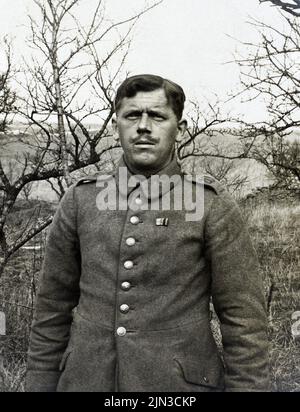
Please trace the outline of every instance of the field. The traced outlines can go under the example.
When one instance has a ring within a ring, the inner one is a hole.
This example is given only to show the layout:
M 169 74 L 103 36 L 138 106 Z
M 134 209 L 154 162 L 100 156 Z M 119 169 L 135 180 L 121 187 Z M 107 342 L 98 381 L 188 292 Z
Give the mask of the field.
M 256 198 L 249 199 L 241 205 L 245 217 L 248 222 L 250 233 L 259 256 L 268 306 L 270 353 L 270 367 L 272 379 L 272 390 L 276 392 L 286 391 L 291 392 L 300 391 L 300 341 L 295 341 L 291 334 L 291 316 L 293 312 L 300 309 L 300 260 L 299 256 L 300 234 L 300 209 L 299 200 L 284 198 L 279 201 L 265 195 L 262 199 Z M 0 387 L 2 391 L 11 392 L 24 391 L 24 378 L 26 370 L 26 353 L 30 326 L 39 271 L 43 256 L 43 247 L 34 251 L 20 251 L 8 265 L 4 275 L 0 282 L 0 309 L 6 313 L 7 319 L 7 336 L 2 339 L 1 353 L 3 357 L 3 367 L 0 376 Z M 39 246 L 43 244 L 43 239 L 39 239 Z
M 279 205 L 268 203 L 261 204 L 256 207 L 245 207 L 254 244 L 257 250 L 265 283 L 268 303 L 269 325 L 270 357 L 271 374 L 274 391 L 300 391 L 300 340 L 296 341 L 292 338 L 291 331 L 292 322 L 291 317 L 293 312 L 300 309 L 300 205 L 287 206 L 284 201 Z

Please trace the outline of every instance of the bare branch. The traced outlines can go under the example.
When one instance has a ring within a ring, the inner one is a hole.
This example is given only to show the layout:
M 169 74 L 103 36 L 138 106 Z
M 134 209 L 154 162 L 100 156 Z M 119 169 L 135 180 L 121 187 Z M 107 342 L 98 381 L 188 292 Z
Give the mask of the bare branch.
M 49 224 L 51 218 L 37 222 L 33 227 L 29 219 L 23 233 L 14 234 L 15 243 L 11 241 L 11 236 L 7 236 L 7 222 L 14 212 L 14 206 L 20 195 L 24 194 L 31 183 L 53 179 L 57 179 L 58 188 L 51 183 L 54 191 L 63 193 L 66 180 L 69 185 L 82 169 L 94 165 L 101 167 L 116 147 L 115 141 L 110 138 L 109 123 L 113 113 L 113 96 L 127 56 L 134 26 L 144 14 L 161 4 L 162 0 L 153 2 L 127 18 L 113 23 L 105 15 L 104 0 L 98 1 L 87 27 L 82 24 L 77 6 L 81 0 L 33 0 L 39 14 L 37 18 L 29 17 L 29 25 L 31 32 L 28 44 L 32 54 L 25 64 L 24 72 L 18 74 L 17 79 L 20 89 L 16 111 L 28 123 L 26 132 L 17 137 L 22 148 L 15 158 L 15 168 L 13 176 L 9 176 L 4 166 L 0 161 L 0 274 L 7 259 L 33 236 Z M 12 106 L 6 106 L 8 115 L 12 112 Z M 104 41 L 109 37 L 111 41 L 111 47 Z M 96 127 L 90 128 L 89 123 L 97 123 Z M 4 76 L 3 83 L 8 84 Z
M 261 2 L 259 3 L 270 2 L 275 6 L 277 6 L 279 7 L 286 12 L 287 12 L 292 15 L 298 17 L 300 16 L 300 0 L 291 0 L 287 1 L 277 0 L 258 0 Z
M 6 253 L 6 257 L 8 258 L 14 253 L 18 250 L 24 245 L 31 239 L 41 232 L 47 227 L 50 225 L 53 219 L 53 216 L 49 216 L 48 218 L 38 220 L 34 227 L 27 232 L 25 236 L 24 236 L 12 245 L 8 247 Z

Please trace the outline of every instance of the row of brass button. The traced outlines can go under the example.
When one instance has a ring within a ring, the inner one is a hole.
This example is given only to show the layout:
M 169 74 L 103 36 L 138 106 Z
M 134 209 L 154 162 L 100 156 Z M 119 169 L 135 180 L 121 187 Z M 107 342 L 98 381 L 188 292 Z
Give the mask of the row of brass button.
M 121 289 L 125 291 L 126 291 L 130 290 L 131 286 L 130 282 L 124 281 L 121 285 Z M 130 309 L 129 305 L 123 303 L 120 307 L 120 311 L 125 314 L 126 313 L 128 313 Z M 131 247 L 135 245 L 137 241 L 132 237 L 130 237 L 126 239 L 126 244 Z M 126 329 L 123 327 L 118 327 L 117 330 L 117 335 L 121 337 L 126 335 Z M 132 261 L 129 260 L 124 262 L 124 265 L 125 269 L 129 270 L 133 268 L 134 264 Z M 129 221 L 134 225 L 136 225 L 140 223 L 140 219 L 136 216 L 132 216 Z

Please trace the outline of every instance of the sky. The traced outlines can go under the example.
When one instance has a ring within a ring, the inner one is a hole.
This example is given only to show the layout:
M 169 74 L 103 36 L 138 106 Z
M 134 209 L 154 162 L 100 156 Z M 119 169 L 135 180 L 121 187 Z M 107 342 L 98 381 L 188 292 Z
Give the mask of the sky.
M 237 88 L 239 81 L 239 71 L 236 65 L 228 63 L 233 60 L 235 52 L 244 50 L 241 41 L 257 42 L 258 36 L 254 27 L 247 23 L 252 17 L 270 24 L 281 24 L 277 9 L 266 3 L 260 5 L 258 0 L 164 0 L 162 4 L 153 9 L 142 17 L 135 29 L 133 42 L 126 64 L 126 71 L 132 74 L 145 73 L 159 74 L 176 82 L 183 87 L 189 99 L 194 100 L 211 99 L 213 94 L 217 94 L 223 99 L 233 90 Z M 0 38 L 7 34 L 14 37 L 15 56 L 19 56 L 26 51 L 24 40 L 26 32 L 27 14 L 35 15 L 36 11 L 33 0 L 0 0 Z M 107 0 L 107 15 L 112 19 L 123 19 L 140 9 L 143 4 L 143 0 Z M 241 106 L 236 102 L 233 109 L 238 112 L 245 113 L 249 120 L 258 120 L 264 110 L 260 103 Z M 81 18 L 85 19 L 97 0 L 82 0 Z

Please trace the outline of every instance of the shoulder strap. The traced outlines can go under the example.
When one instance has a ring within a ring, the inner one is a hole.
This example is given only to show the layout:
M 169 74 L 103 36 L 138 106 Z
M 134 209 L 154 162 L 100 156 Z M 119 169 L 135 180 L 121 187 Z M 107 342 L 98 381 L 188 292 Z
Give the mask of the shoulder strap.
M 203 185 L 207 188 L 214 191 L 217 195 L 225 191 L 225 187 L 216 179 L 210 175 L 206 174 L 194 175 L 184 173 L 186 179 L 196 184 L 199 184 Z
M 97 177 L 95 176 L 91 176 L 93 177 L 85 177 L 78 180 L 75 184 L 75 186 L 79 186 L 85 184 L 91 183 L 95 183 L 97 181 Z
M 107 172 L 109 173 L 102 172 L 104 173 L 99 173 L 95 175 L 91 176 L 84 177 L 79 179 L 75 184 L 75 186 L 78 186 L 90 183 L 97 183 L 97 181 L 107 181 L 113 178 L 114 176 L 113 172 Z

